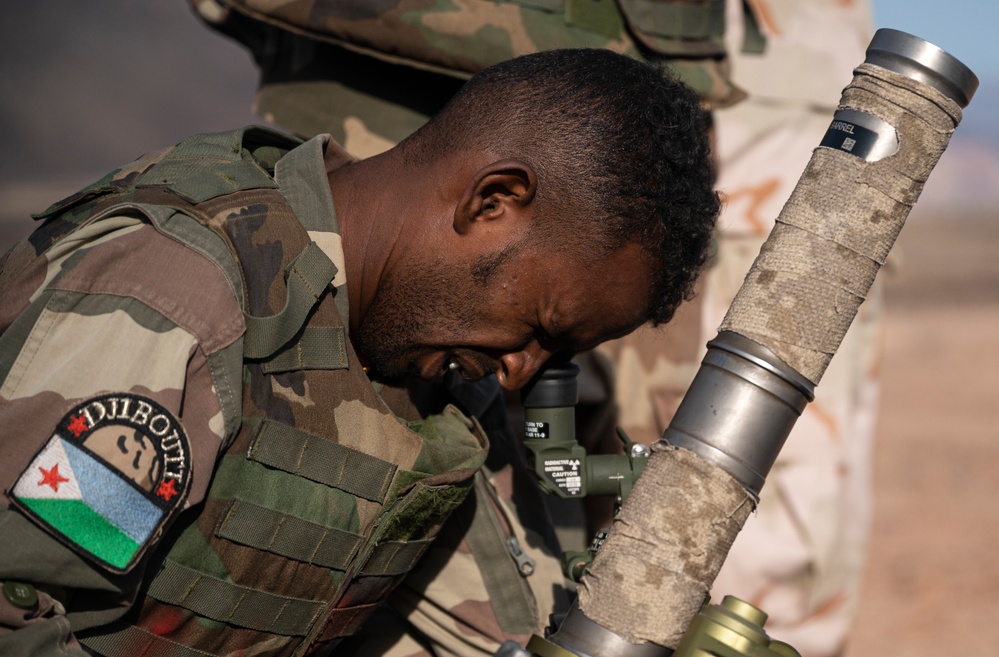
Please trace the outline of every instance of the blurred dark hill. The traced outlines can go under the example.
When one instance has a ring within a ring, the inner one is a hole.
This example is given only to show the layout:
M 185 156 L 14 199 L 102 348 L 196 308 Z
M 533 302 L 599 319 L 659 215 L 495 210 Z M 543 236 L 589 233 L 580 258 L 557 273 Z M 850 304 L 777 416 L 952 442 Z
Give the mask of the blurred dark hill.
M 256 73 L 249 56 L 240 46 L 212 33 L 196 19 L 183 0 L 151 3 L 99 2 L 78 3 L 67 0 L 54 0 L 43 4 L 5 3 L 0 10 L 0 60 L 2 64 L 0 118 L 6 148 L 18 154 L 0 161 L 0 176 L 17 178 L 38 170 L 54 176 L 107 167 L 130 160 L 146 150 L 166 145 L 186 136 L 191 131 L 216 129 L 254 120 L 249 110 L 255 89 Z
M 99 0 L 83 3 L 68 0 L 54 0 L 44 3 L 0 3 L 0 135 L 6 156 L 0 160 L 0 250 L 29 231 L 32 223 L 27 216 L 147 151 L 173 144 L 194 133 L 232 128 L 261 121 L 249 112 L 256 88 L 256 70 L 248 53 L 239 45 L 213 33 L 198 21 L 184 0 L 148 3 Z

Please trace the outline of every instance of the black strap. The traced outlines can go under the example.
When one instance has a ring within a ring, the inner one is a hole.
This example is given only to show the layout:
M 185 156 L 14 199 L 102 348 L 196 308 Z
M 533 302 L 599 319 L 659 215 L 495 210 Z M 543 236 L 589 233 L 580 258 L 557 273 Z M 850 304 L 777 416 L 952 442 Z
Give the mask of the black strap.
M 360 572 L 360 576 L 392 576 L 404 574 L 412 569 L 432 543 L 433 539 L 398 541 L 388 541 L 375 546 L 369 558 Z

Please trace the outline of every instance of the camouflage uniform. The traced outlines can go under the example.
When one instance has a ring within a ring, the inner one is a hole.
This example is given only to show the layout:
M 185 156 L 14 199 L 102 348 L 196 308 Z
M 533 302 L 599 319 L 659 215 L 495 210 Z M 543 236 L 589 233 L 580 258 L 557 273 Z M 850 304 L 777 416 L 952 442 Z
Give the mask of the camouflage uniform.
M 76 641 L 104 655 L 321 654 L 357 630 L 426 551 L 450 513 L 465 499 L 486 458 L 484 431 L 476 421 L 418 389 L 375 388 L 362 371 L 345 333 L 346 298 L 343 256 L 326 175 L 351 159 L 325 135 L 300 145 L 269 131 L 254 129 L 194 137 L 173 148 L 149 154 L 40 214 L 46 223 L 6 255 L 0 273 L 0 418 L 4 428 L 0 483 L 4 491 L 0 513 L 0 651 L 4 654 L 82 654 Z M 464 507 L 494 503 L 480 494 L 469 498 Z M 474 407 L 477 399 L 453 399 Z M 498 467 L 495 480 L 509 483 Z M 536 538 L 520 533 L 524 545 Z
M 654 441 L 667 426 L 701 359 L 706 341 L 714 337 L 724 314 L 829 123 L 843 87 L 850 81 L 852 68 L 862 61 L 871 32 L 867 0 L 755 0 L 750 4 L 768 43 L 764 55 L 740 52 L 741 12 L 730 2 L 728 28 L 734 82 L 750 94 L 740 105 L 715 112 L 716 148 L 719 161 L 719 187 L 726 201 L 719 222 L 719 236 L 712 265 L 700 282 L 701 294 L 661 331 L 642 330 L 601 348 L 614 360 L 620 422 L 635 440 Z M 877 399 L 882 305 L 880 287 L 876 283 L 809 405 L 795 427 L 768 478 L 757 513 L 742 529 L 714 586 L 715 595 L 734 594 L 762 608 L 770 615 L 767 631 L 811 657 L 841 654 L 858 598 L 870 510 L 869 462 Z
M 729 79 L 724 41 L 724 0 L 462 0 L 458 1 L 410 0 L 378 5 L 354 0 L 316 0 L 294 4 L 271 0 L 188 0 L 210 26 L 248 46 L 261 70 L 261 85 L 253 110 L 270 122 L 304 136 L 328 131 L 350 152 L 361 157 L 386 150 L 421 126 L 455 93 L 465 79 L 492 64 L 536 51 L 569 47 L 605 48 L 647 61 L 663 61 L 700 95 L 708 109 L 732 105 L 745 96 Z

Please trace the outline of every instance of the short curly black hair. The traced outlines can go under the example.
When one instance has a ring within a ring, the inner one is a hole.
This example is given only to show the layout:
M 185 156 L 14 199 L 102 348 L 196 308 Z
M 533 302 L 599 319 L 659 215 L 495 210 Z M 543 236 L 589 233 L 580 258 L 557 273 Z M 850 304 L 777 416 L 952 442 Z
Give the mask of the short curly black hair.
M 487 149 L 499 157 L 517 157 L 531 164 L 538 176 L 536 239 L 551 248 L 580 249 L 577 253 L 604 255 L 633 240 L 642 243 L 655 275 L 646 319 L 654 325 L 669 322 L 680 302 L 692 295 L 694 281 L 703 266 L 720 206 L 707 133 L 708 117 L 694 92 L 662 68 L 602 49 L 569 49 L 545 51 L 505 61 L 476 74 L 430 123 L 403 144 L 404 152 L 416 160 L 464 149 Z

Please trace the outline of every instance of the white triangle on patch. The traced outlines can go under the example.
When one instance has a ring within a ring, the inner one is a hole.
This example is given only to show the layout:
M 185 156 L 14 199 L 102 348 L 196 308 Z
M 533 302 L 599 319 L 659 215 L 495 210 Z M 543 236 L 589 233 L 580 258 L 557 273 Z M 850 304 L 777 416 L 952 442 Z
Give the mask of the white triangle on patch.
M 27 499 L 54 499 L 61 500 L 82 499 L 82 495 L 61 438 L 54 434 L 41 452 L 35 457 L 11 492 L 18 498 Z

